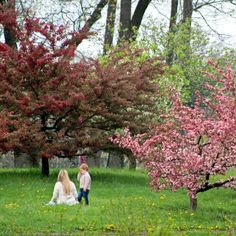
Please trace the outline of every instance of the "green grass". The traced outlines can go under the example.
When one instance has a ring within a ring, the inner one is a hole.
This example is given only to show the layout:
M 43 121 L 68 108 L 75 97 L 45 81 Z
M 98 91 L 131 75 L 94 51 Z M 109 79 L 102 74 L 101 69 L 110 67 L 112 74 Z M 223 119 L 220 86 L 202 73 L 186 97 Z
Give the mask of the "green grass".
M 92 181 L 92 188 L 89 196 L 91 204 L 87 207 L 82 204 L 79 206 L 46 206 L 45 204 L 50 200 L 55 182 L 57 177 L 58 170 L 52 170 L 49 178 L 44 178 L 40 177 L 40 172 L 36 169 L 0 169 L 0 235 L 96 235 L 188 235 L 236 235 L 236 192 L 229 189 L 217 189 L 199 194 L 198 201 L 198 209 L 195 213 L 189 210 L 189 202 L 187 194 L 184 190 L 178 191 L 176 193 L 165 191 L 159 193 L 151 192 L 148 186 L 148 180 L 145 172 L 140 170 L 131 172 L 127 170 L 107 169 L 91 169 Z M 69 173 L 73 181 L 76 182 L 77 169 L 70 169 Z

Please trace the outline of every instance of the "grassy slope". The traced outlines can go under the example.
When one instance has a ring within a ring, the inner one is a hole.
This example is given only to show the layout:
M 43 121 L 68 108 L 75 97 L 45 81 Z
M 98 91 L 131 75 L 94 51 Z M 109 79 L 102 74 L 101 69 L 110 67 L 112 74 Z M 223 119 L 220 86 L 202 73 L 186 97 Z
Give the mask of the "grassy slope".
M 50 200 L 55 182 L 57 177 L 58 170 L 53 170 L 50 178 L 41 178 L 38 170 L 12 170 L 0 169 L 0 235 L 39 234 L 37 233 L 59 235 L 121 235 L 232 235 L 236 234 L 236 192 L 229 189 L 217 189 L 206 192 L 199 195 L 197 212 L 192 213 L 189 209 L 188 196 L 184 190 L 173 193 L 168 191 L 164 191 L 159 193 L 151 192 L 147 184 L 147 179 L 146 174 L 142 171 L 131 172 L 127 170 L 96 169 L 92 169 L 91 173 L 93 181 L 90 196 L 90 206 L 86 207 L 82 205 L 73 207 L 65 206 L 46 206 L 45 204 Z M 73 181 L 76 182 L 76 169 L 70 169 L 69 173 Z

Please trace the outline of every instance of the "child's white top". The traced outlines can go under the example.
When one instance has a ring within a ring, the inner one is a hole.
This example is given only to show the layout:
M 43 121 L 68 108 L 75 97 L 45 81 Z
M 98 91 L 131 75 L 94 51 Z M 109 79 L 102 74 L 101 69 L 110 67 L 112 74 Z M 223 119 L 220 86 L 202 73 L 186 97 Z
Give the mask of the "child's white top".
M 80 188 L 86 189 L 87 191 L 87 189 L 90 190 L 91 186 L 91 178 L 89 173 L 87 172 L 86 172 L 83 174 L 79 173 L 77 177 L 77 179 L 80 183 Z
M 70 183 L 70 193 L 69 195 L 65 195 L 63 188 L 63 187 L 62 183 L 58 181 L 55 185 L 54 187 L 53 196 L 51 200 L 52 201 L 57 203 L 55 204 L 62 204 L 73 205 L 78 203 L 77 200 L 78 194 L 75 185 L 71 180 Z

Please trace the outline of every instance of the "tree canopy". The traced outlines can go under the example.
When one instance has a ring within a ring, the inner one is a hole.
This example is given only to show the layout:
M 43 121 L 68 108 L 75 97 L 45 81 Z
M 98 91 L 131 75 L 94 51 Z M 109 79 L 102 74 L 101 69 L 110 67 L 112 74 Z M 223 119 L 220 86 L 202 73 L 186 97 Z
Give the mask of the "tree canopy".
M 0 43 L 0 69 L 1 77 L 0 97 L 1 117 L 4 121 L 0 142 L 2 151 L 13 150 L 28 153 L 37 157 L 42 157 L 45 162 L 46 174 L 48 174 L 47 158 L 51 158 L 55 156 L 64 157 L 74 156 L 79 148 L 92 146 L 99 147 L 108 142 L 107 138 L 113 130 L 128 126 L 135 132 L 143 130 L 156 112 L 155 105 L 158 100 L 158 86 L 153 82 L 163 71 L 163 64 L 158 57 L 142 59 L 142 50 L 137 50 L 127 46 L 121 49 L 114 49 L 105 60 L 81 59 L 76 54 L 76 44 L 88 36 L 86 31 L 66 33 L 64 26 L 56 26 L 50 23 L 46 23 L 36 18 L 25 18 L 23 28 L 17 24 L 15 14 L 9 13 L 9 17 L 3 17 L 6 12 L 0 12 L 0 25 L 11 24 L 17 39 L 17 48 L 4 43 Z

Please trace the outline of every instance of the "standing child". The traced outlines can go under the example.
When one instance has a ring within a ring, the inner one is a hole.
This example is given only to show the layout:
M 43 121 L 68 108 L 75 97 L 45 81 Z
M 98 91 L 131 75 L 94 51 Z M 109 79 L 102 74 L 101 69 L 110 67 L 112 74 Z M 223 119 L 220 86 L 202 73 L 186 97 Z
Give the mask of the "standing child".
M 85 200 L 85 204 L 88 205 L 89 203 L 88 196 L 91 185 L 91 179 L 90 175 L 88 171 L 88 165 L 84 163 L 80 165 L 80 172 L 78 174 L 77 179 L 80 183 L 80 192 L 78 197 L 78 201 L 81 202 L 82 198 L 83 196 Z

